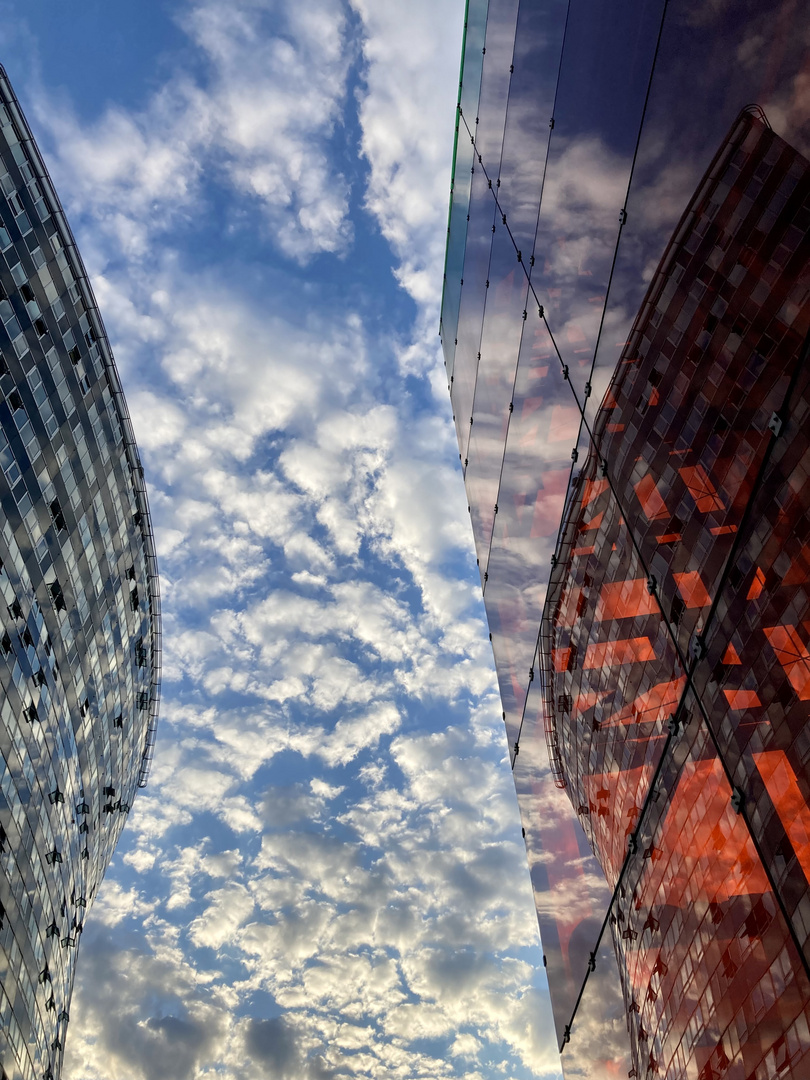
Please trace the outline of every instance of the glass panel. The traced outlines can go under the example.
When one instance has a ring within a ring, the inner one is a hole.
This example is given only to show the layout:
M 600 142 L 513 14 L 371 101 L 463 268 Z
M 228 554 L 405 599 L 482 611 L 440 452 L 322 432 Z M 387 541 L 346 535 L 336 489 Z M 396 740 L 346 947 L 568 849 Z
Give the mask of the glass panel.
M 606 934 L 594 958 L 595 966 L 589 977 L 570 1031 L 570 1041 L 563 1046 L 562 1060 L 565 1080 L 604 1080 L 609 1077 L 623 1077 L 633 1075 L 628 1023 L 616 955 L 609 934 Z
M 460 296 L 466 240 L 473 158 L 473 149 L 465 127 L 457 112 L 456 119 L 456 137 L 442 307 L 440 326 L 448 380 L 453 373 Z M 487 0 L 468 0 L 462 59 L 460 105 L 465 114 L 477 110 L 484 56 L 482 52 L 486 27 Z
M 805 674 L 808 670 L 807 593 L 797 588 L 803 583 L 808 438 L 803 425 L 794 421 L 775 444 L 772 416 L 799 417 L 808 409 L 806 371 L 784 405 L 810 322 L 807 252 L 799 247 L 810 217 L 810 165 L 750 111 L 735 123 L 683 218 L 655 276 L 595 427 L 599 447 L 645 559 L 645 569 L 629 576 L 612 553 L 608 574 L 623 594 L 610 603 L 630 602 L 626 579 L 632 577 L 643 601 L 646 574 L 650 574 L 685 655 L 708 656 L 694 668 L 694 679 L 736 785 L 756 804 L 759 837 L 772 876 L 784 882 L 791 918 L 806 949 L 807 928 L 799 908 L 810 899 L 798 852 L 803 852 L 807 782 L 798 741 L 807 719 Z M 753 181 L 760 185 L 756 204 L 745 196 Z
M 548 598 L 543 639 L 544 681 L 548 687 L 547 704 L 560 770 L 587 835 L 612 888 L 616 883 L 665 743 L 670 715 L 676 713 L 687 681 L 662 617 L 656 597 L 649 592 L 626 526 L 608 487 L 591 479 L 579 484 L 580 496 L 570 510 Z M 580 544 L 586 525 L 593 543 Z
M 535 288 L 580 395 L 588 379 L 595 348 L 631 167 L 663 6 L 661 1 L 634 0 L 618 5 L 607 5 L 598 0 L 570 4 L 558 89 L 554 107 L 554 130 L 550 145 L 537 233 Z
M 579 416 L 536 302 L 525 302 L 513 248 L 497 225 L 470 220 L 482 250 L 469 309 L 467 371 L 453 391 L 466 478 L 558 1032 L 563 1034 L 609 897 L 589 840 L 612 886 L 634 845 L 609 923 L 624 988 L 597 989 L 611 965 L 597 961 L 563 1055 L 566 1076 L 622 1075 L 710 1080 L 806 1076 L 809 987 L 798 950 L 810 938 L 810 743 L 810 528 L 807 524 L 810 396 L 806 370 L 782 406 L 810 321 L 808 278 L 810 99 L 804 91 L 809 49 L 792 4 L 686 4 L 667 11 L 625 219 L 622 214 L 662 13 L 661 1 L 609 6 L 586 0 L 571 4 L 550 145 L 544 132 L 563 7 L 521 4 L 497 193 L 531 276 L 581 399 L 599 346 L 587 416 L 609 476 L 582 438 L 571 469 Z M 689 675 L 725 759 L 721 762 L 691 690 L 683 735 L 668 735 Z M 543 629 L 541 665 L 534 652 L 565 499 L 569 505 Z M 496 102 L 481 136 L 492 140 L 493 178 L 504 75 L 493 71 Z M 663 770 L 639 832 L 645 797 L 665 746 Z M 634 1059 L 623 1060 L 628 1030 Z
M 481 90 L 477 114 L 465 113 L 468 126 L 475 134 L 477 153 L 483 158 L 483 164 L 493 181 L 497 175 L 502 149 L 507 101 L 510 91 L 511 69 L 515 37 L 515 29 L 519 0 L 489 0 L 487 19 L 484 61 L 481 82 Z
M 498 506 L 489 561 L 484 568 L 489 576 L 484 593 L 510 743 L 514 741 L 522 710 L 538 635 L 550 565 L 571 471 L 571 450 L 576 434 L 576 414 L 547 330 L 535 310 L 530 310 L 523 336 L 507 441 L 506 457 L 498 497 Z
M 810 462 L 810 433 L 801 422 L 788 430 L 788 438 L 778 440 L 762 484 L 753 500 L 752 525 L 742 536 L 741 550 L 730 572 L 707 643 L 707 656 L 698 685 L 736 784 L 745 792 L 765 862 L 783 897 L 796 932 L 808 957 L 810 894 L 810 799 L 805 742 L 810 716 L 810 606 L 807 554 L 810 537 L 807 513 L 807 466 Z M 810 389 L 806 370 L 792 395 L 788 415 L 798 416 L 810 409 Z
M 550 120 L 553 112 L 565 23 L 568 6 L 566 0 L 550 0 L 542 5 L 522 3 L 519 11 L 502 156 L 499 177 L 498 197 L 519 250 L 527 259 L 533 249 L 547 153 L 551 133 Z
M 486 285 L 492 239 L 492 229 L 495 213 L 494 202 L 482 169 L 476 162 L 472 176 L 472 189 L 457 333 L 457 342 L 453 372 L 451 376 L 451 397 L 459 447 L 465 447 L 468 441 L 473 398 L 481 340 L 483 312 L 487 292 Z
M 541 685 L 539 679 L 532 684 L 520 737 L 519 753 L 515 759 L 514 776 L 524 833 L 558 1040 L 561 1045 L 583 980 L 588 969 L 588 959 L 611 898 L 603 873 L 592 853 L 567 792 L 557 785 L 549 764 L 544 729 Z M 616 977 L 615 956 L 612 962 Z
M 515 371 L 524 322 L 521 315 L 526 302 L 527 286 L 522 266 L 517 263 L 513 244 L 506 230 L 500 224 L 493 238 L 488 287 L 473 415 L 468 447 L 464 448 L 465 481 L 472 512 L 473 529 L 482 573 L 486 570 L 495 512 Z
M 805 82 L 810 49 L 805 35 L 791 31 L 798 12 L 791 0 L 781 0 L 765 7 L 751 0 L 709 6 L 692 2 L 677 12 L 671 7 L 667 13 L 628 204 L 628 212 L 610 292 L 606 322 L 615 331 L 601 340 L 594 386 L 600 388 L 593 401 L 594 410 L 614 368 L 651 274 L 689 199 L 741 109 L 757 101 L 777 133 L 806 157 L 810 155 L 810 98 L 798 90 Z M 759 202 L 760 188 L 749 194 Z
M 509 222 L 509 233 L 497 217 L 489 275 L 490 280 L 469 448 L 464 450 L 465 472 L 480 566 L 486 571 L 512 394 L 527 291 L 525 276 L 534 262 L 532 254 L 545 157 L 550 133 L 547 118 L 551 116 L 566 8 L 560 1 L 547 12 L 523 4 L 519 15 L 503 149 L 496 195 Z M 523 260 L 517 263 L 515 242 Z
M 503 137 L 518 0 L 490 0 L 487 21 L 486 42 L 477 115 L 464 110 L 459 139 L 467 132 L 475 138 L 472 191 L 469 210 L 468 238 L 464 265 L 458 330 L 451 391 L 459 443 L 463 449 L 467 445 L 475 384 L 481 344 L 481 333 L 493 224 L 495 220 L 495 202 L 486 176 L 493 182 L 497 177 Z
M 558 345 L 581 389 L 588 376 L 598 323 L 591 315 L 603 298 L 618 225 L 618 208 L 622 205 L 636 133 L 625 107 L 639 86 L 645 87 L 659 18 L 640 3 L 624 8 L 617 20 L 599 5 L 585 4 L 570 13 L 539 225 L 533 278 L 558 338 Z M 525 333 L 508 437 L 490 560 L 484 568 L 488 579 L 486 596 L 508 728 L 514 727 L 522 705 L 543 602 L 543 586 L 570 475 L 570 449 L 577 443 L 578 415 L 568 387 L 563 383 L 547 330 L 530 307 L 532 334 Z M 620 131 L 614 122 L 608 143 L 592 136 L 594 121 L 615 108 L 625 121 Z M 608 159 L 618 179 L 611 201 L 605 163 Z M 636 43 L 631 65 L 617 59 L 629 41 Z M 590 329 L 588 337 L 580 327 L 581 317 Z M 579 70 L 590 65 L 587 80 Z M 636 126 L 642 104 L 635 105 Z
M 663 1077 L 722 1076 L 733 1062 L 745 1076 L 801 1076 L 809 1054 L 805 1013 L 809 984 L 743 818 L 734 808 L 731 788 L 699 717 L 692 717 L 681 747 L 662 777 L 661 792 L 639 843 L 652 853 L 628 878 L 627 929 L 634 931 L 626 952 L 626 985 L 634 1045 L 642 1065 L 649 1054 Z

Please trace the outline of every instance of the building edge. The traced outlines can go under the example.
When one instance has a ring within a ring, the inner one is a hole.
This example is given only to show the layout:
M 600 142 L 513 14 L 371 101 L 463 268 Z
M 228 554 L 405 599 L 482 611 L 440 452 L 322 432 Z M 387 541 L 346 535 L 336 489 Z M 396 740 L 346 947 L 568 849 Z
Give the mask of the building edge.
M 159 715 L 162 659 L 162 616 L 158 565 L 149 505 L 142 465 L 118 370 L 89 278 L 74 237 L 48 171 L 12 86 L 4 66 L 0 64 L 0 100 L 7 108 L 40 183 L 61 239 L 99 345 L 105 372 L 112 394 L 123 437 L 123 441 L 131 478 L 138 503 L 138 524 L 143 542 L 148 578 L 151 630 L 151 667 L 149 721 L 139 769 L 138 788 L 144 788 L 147 784 L 153 756 Z

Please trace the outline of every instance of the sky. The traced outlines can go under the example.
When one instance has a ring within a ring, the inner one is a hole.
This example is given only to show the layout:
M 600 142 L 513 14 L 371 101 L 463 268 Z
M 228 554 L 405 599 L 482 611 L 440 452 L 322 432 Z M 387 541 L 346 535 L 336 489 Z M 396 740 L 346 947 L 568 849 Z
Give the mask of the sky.
M 463 0 L 288 0 L 142 0 L 137 4 L 0 0 L 0 54 L 48 165 L 85 259 L 119 367 L 146 471 L 157 542 L 164 616 L 163 705 L 151 781 L 138 798 L 83 935 L 63 1075 L 66 1080 L 195 1080 L 199 1077 L 281 1080 L 558 1078 L 559 1074 L 540 948 L 437 333 L 463 11 Z

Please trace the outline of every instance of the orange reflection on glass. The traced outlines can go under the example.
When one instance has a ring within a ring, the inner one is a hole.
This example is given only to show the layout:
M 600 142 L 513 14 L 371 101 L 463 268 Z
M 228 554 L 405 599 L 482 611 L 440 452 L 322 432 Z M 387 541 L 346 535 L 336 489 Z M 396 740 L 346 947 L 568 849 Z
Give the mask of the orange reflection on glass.
M 613 724 L 627 724 L 650 723 L 663 719 L 664 715 L 676 707 L 685 686 L 685 676 L 674 680 L 657 684 L 602 722 L 602 726 Z
M 810 579 L 810 544 L 805 544 L 800 553 L 793 561 L 790 568 L 785 576 L 783 580 L 783 585 L 790 585 L 803 584 Z
M 800 790 L 796 776 L 784 752 L 778 750 L 753 753 L 755 762 L 806 878 L 810 882 L 810 810 Z
M 583 667 L 587 669 L 617 666 L 650 660 L 655 658 L 655 652 L 648 636 L 643 636 L 632 638 L 590 644 L 587 649 Z
M 738 690 L 728 689 L 724 689 L 723 692 L 728 702 L 730 709 L 740 711 L 759 706 L 762 704 L 756 691 L 740 689 Z
M 659 611 L 654 596 L 648 591 L 646 578 L 639 578 L 625 581 L 609 582 L 603 585 L 594 615 L 595 621 L 651 615 Z
M 761 569 L 757 567 L 753 580 L 746 597 L 747 600 L 754 600 L 758 599 L 762 592 L 765 585 L 765 577 Z
M 604 515 L 604 511 L 600 511 L 589 520 L 581 524 L 580 529 L 581 532 L 587 532 L 599 528 L 602 522 Z
M 579 414 L 578 410 L 572 406 L 555 405 L 552 409 L 548 438 L 552 442 L 569 441 L 575 439 L 578 430 Z
M 555 671 L 563 672 L 568 670 L 572 659 L 572 647 L 570 647 L 552 649 L 552 660 Z
M 541 474 L 540 485 L 535 504 L 530 537 L 535 538 L 551 536 L 556 534 L 563 508 L 568 482 L 569 468 L 560 469 L 549 469 Z
M 770 892 L 766 874 L 758 859 L 744 820 L 731 807 L 731 790 L 718 759 L 713 757 L 685 763 L 664 821 L 660 845 L 665 852 L 675 853 L 657 864 L 652 859 L 647 865 L 657 865 L 660 869 L 651 871 L 650 878 L 661 876 L 668 902 L 677 905 L 698 900 L 703 895 L 714 901 L 723 901 L 735 896 Z
M 586 600 L 582 589 L 578 587 L 572 588 L 570 579 L 559 605 L 558 625 L 568 628 L 573 627 L 576 620 L 582 613 L 585 607 Z
M 635 768 L 622 771 L 589 775 L 584 776 L 584 788 L 590 809 L 590 817 L 593 829 L 592 842 L 609 883 L 613 886 L 618 876 L 627 850 L 628 838 L 635 828 L 640 814 L 639 803 L 647 789 L 653 770 L 649 764 Z
M 649 521 L 661 520 L 670 516 L 665 503 L 659 492 L 654 477 L 648 473 L 633 487 L 645 514 Z
M 580 714 L 586 712 L 606 696 L 607 691 L 596 692 L 592 691 L 588 691 L 579 694 L 574 703 L 574 714 Z
M 802 700 L 810 700 L 810 654 L 802 642 L 794 625 L 782 625 L 763 629 L 765 634 L 798 697 Z
M 604 492 L 608 486 L 608 481 L 603 478 L 599 479 L 589 479 L 585 481 L 582 498 L 582 506 L 586 506 Z
M 695 502 L 699 512 L 706 513 L 716 510 L 722 510 L 724 505 L 706 471 L 701 464 L 693 466 L 684 466 L 678 470 L 681 477 Z
M 673 578 L 687 608 L 706 607 L 712 602 L 698 571 L 680 573 L 674 573 Z

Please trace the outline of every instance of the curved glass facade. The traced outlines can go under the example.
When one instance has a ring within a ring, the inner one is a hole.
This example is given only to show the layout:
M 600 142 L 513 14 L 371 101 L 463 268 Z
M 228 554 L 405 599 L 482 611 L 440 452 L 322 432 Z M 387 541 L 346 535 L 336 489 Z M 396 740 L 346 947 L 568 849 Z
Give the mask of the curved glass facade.
M 565 1076 L 763 1080 L 807 1076 L 810 907 L 805 867 L 810 836 L 810 772 L 805 744 L 809 618 L 807 593 L 806 336 L 810 319 L 808 19 L 790 2 L 767 7 L 741 0 L 715 5 L 599 0 L 470 0 L 459 125 L 441 336 Z M 456 198 L 463 144 L 471 155 L 465 199 Z
M 0 1074 L 9 1080 L 48 1080 L 60 1073 L 76 959 L 83 926 L 138 787 L 146 782 L 157 720 L 160 662 L 160 610 L 157 571 L 143 474 L 112 355 L 78 251 L 40 156 L 4 72 L 0 69 L 0 546 L 0 1054 Z
M 810 546 L 810 429 L 810 337 L 810 165 L 751 109 L 736 121 L 663 256 L 595 423 L 590 454 L 578 478 L 552 573 L 543 629 L 548 749 L 615 897 L 608 919 L 620 967 L 636 1067 L 653 1062 L 668 1079 L 732 1075 L 735 1061 L 741 1076 L 806 1075 L 810 1065 L 807 1012 L 810 1001 L 810 806 L 807 802 L 810 704 Z

